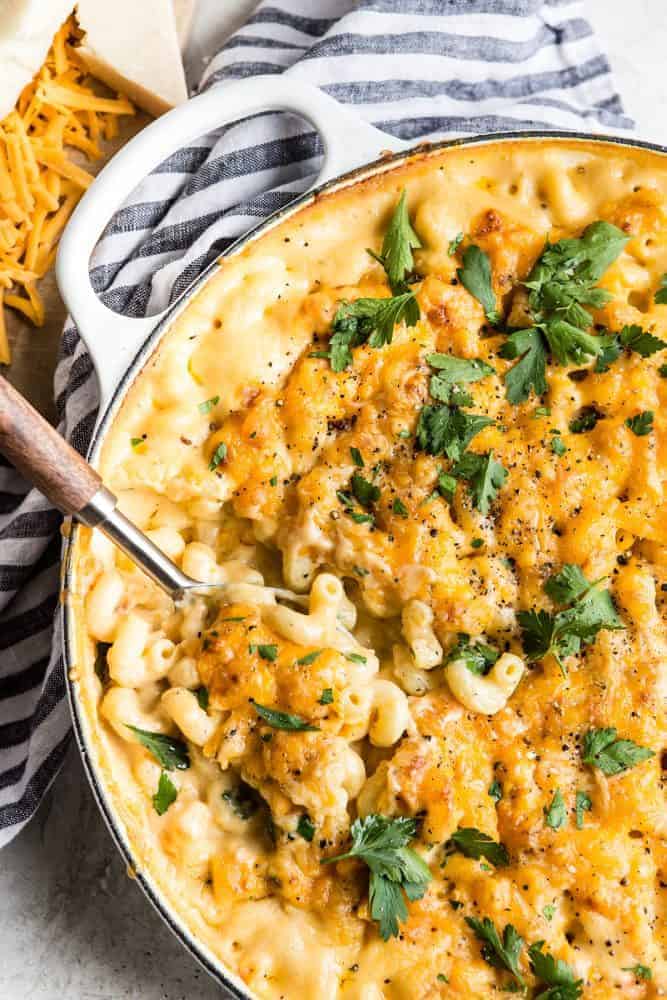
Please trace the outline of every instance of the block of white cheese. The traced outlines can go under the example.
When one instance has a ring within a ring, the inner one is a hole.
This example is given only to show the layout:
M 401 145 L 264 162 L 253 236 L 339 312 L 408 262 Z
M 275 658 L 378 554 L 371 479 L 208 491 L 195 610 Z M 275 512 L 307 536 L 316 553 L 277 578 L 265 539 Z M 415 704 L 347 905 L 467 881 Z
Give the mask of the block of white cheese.
M 0 121 L 12 111 L 21 92 L 42 66 L 56 32 L 72 11 L 73 0 L 0 0 Z
M 85 33 L 79 51 L 91 73 L 154 115 L 158 115 L 188 98 L 173 4 L 170 0 L 77 0 L 76 13 L 80 27 Z M 42 66 L 57 30 L 74 9 L 75 0 L 0 0 L 0 121 L 13 109 L 21 92 Z
M 188 98 L 173 5 L 169 0 L 78 0 L 76 12 L 79 24 L 85 34 L 78 51 L 92 74 L 123 93 L 154 116 L 158 115 Z

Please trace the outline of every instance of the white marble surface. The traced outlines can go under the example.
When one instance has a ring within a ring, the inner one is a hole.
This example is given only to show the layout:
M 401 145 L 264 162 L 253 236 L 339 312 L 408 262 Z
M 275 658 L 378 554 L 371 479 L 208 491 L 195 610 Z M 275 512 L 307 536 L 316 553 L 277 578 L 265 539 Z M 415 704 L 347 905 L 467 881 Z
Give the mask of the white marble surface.
M 213 1000 L 222 994 L 175 941 L 128 878 L 91 799 L 76 752 L 72 751 L 63 771 L 35 820 L 13 844 L 0 853 L 0 999 L 8 1000 Z M 634 0 L 630 8 L 625 0 L 590 0 L 590 13 L 607 49 L 629 112 L 637 119 L 639 136 L 667 142 L 667 75 L 664 70 L 667 30 L 666 0 Z M 206 55 L 254 4 L 252 0 L 201 0 L 188 53 L 188 69 L 193 76 L 199 73 Z

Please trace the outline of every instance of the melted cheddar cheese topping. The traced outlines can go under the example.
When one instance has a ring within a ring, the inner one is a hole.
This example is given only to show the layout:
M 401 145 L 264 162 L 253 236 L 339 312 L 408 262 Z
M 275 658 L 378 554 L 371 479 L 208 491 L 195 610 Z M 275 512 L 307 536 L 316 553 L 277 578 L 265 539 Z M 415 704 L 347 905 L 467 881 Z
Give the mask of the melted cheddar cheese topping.
M 527 946 L 539 941 L 581 981 L 571 996 L 653 998 L 665 993 L 665 805 L 659 773 L 664 742 L 667 646 L 667 353 L 620 350 L 610 363 L 546 364 L 547 392 L 513 406 L 506 397 L 506 332 L 489 324 L 480 303 L 459 279 L 463 252 L 474 244 L 490 262 L 494 295 L 510 329 L 530 326 L 525 280 L 546 246 L 606 220 L 628 237 L 622 251 L 596 284 L 610 294 L 591 314 L 591 334 L 603 338 L 632 325 L 667 341 L 667 305 L 655 300 L 667 265 L 667 165 L 661 155 L 563 139 L 482 145 L 416 155 L 404 164 L 316 200 L 228 259 L 178 317 L 128 394 L 104 445 L 100 471 L 130 517 L 193 577 L 228 584 L 229 602 L 216 610 L 200 599 L 180 611 L 99 534 L 81 530 L 72 600 L 81 626 L 78 686 L 101 775 L 137 859 L 195 935 L 258 997 L 394 1000 L 497 996 L 517 979 L 488 959 L 466 918 L 491 920 L 500 934 L 510 923 L 526 944 L 517 963 L 533 996 L 549 986 L 529 962 Z M 466 446 L 475 455 L 491 453 L 506 472 L 484 513 L 463 480 L 444 496 L 438 479 L 453 463 L 418 446 L 420 413 L 431 402 L 432 353 L 485 362 L 490 373 L 469 385 L 466 409 L 491 420 Z M 375 258 L 402 190 L 421 246 L 413 252 L 419 321 L 397 324 L 390 344 L 354 346 L 351 365 L 337 372 L 326 355 L 340 303 L 392 295 L 382 266 Z M 321 863 L 348 850 L 352 821 L 376 815 L 415 819 L 414 848 L 432 872 L 425 894 L 410 903 L 397 935 L 383 941 L 368 898 L 368 869 L 359 859 Z M 559 613 L 544 584 L 568 564 L 608 589 L 622 627 L 602 628 L 563 656 L 529 657 L 520 621 L 526 612 Z M 646 751 L 616 775 L 586 760 L 586 733 L 606 729 Z M 166 770 L 177 796 L 162 810 L 155 798 L 165 766 L 128 727 L 175 738 L 187 751 L 189 767 Z M 474 828 L 506 848 L 507 865 L 452 848 L 452 834 Z M 492 670 L 470 669 L 456 651 L 464 641 L 496 649 Z M 275 604 L 273 585 L 311 594 L 308 612 Z M 637 434 L 632 420 L 651 411 L 651 431 Z

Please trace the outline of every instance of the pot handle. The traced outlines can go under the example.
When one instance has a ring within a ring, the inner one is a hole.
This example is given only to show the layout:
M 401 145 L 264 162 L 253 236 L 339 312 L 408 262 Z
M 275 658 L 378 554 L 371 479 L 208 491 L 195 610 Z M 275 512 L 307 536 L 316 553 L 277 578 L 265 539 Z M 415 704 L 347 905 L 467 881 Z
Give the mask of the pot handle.
M 288 111 L 304 117 L 320 132 L 324 147 L 324 159 L 316 183 L 321 184 L 357 166 L 376 159 L 384 149 L 395 151 L 408 145 L 362 121 L 354 112 L 316 88 L 284 75 L 266 75 L 245 80 L 221 83 L 162 116 L 144 129 L 116 154 L 100 173 L 75 210 L 61 238 L 56 265 L 56 275 L 60 293 L 92 357 L 99 379 L 102 406 L 107 402 L 138 351 L 164 314 L 143 318 L 129 318 L 113 312 L 104 305 L 93 290 L 89 276 L 90 257 L 109 219 L 128 197 L 141 179 L 179 148 L 217 127 L 266 111 Z

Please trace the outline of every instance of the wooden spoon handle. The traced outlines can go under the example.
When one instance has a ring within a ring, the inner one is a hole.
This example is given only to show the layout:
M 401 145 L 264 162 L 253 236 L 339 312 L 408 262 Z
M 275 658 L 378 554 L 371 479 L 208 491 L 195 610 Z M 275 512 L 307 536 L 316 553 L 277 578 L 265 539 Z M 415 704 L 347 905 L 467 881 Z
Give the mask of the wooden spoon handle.
M 24 398 L 0 375 L 0 449 L 25 479 L 33 484 L 57 507 L 66 514 L 76 514 L 85 507 L 102 486 L 102 481 L 95 471 Z

